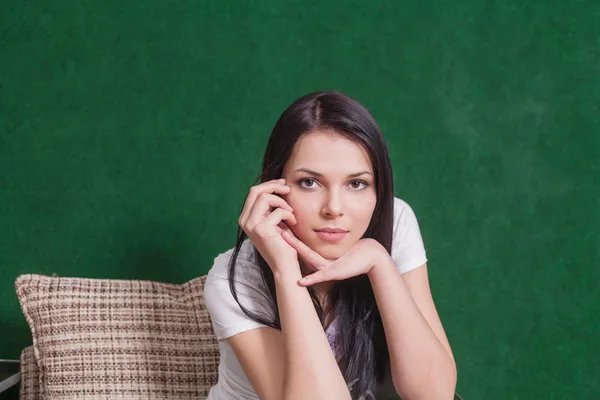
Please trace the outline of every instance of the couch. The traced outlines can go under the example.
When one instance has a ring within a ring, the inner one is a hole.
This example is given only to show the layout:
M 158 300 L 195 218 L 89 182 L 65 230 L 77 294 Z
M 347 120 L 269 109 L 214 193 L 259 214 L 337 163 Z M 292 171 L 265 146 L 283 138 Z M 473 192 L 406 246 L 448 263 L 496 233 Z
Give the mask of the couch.
M 18 277 L 15 284 L 20 304 L 32 333 L 33 345 L 22 350 L 20 398 L 28 400 L 51 398 L 58 399 L 204 399 L 218 378 L 219 349 L 203 299 L 204 276 L 182 284 L 172 284 L 146 281 L 49 277 L 42 275 L 23 275 Z

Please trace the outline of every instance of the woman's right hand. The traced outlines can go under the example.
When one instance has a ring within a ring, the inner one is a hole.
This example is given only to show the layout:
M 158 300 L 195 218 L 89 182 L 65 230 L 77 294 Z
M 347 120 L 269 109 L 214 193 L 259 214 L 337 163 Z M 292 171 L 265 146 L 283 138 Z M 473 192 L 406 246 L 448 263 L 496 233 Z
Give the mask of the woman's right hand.
M 295 265 L 299 262 L 296 250 L 280 235 L 283 230 L 290 231 L 283 221 L 287 221 L 288 224 L 295 225 L 296 221 L 292 207 L 283 199 L 273 193 L 284 195 L 289 193 L 291 188 L 285 185 L 284 179 L 270 181 L 251 187 L 238 221 L 238 223 L 248 236 L 251 241 L 274 272 L 284 272 L 277 269 Z

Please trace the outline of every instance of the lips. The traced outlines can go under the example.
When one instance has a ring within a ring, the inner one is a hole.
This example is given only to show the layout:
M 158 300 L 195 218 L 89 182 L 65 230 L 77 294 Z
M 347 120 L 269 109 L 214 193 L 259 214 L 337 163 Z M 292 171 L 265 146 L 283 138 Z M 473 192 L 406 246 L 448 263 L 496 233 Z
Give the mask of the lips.
M 316 230 L 318 232 L 339 233 L 343 233 L 348 232 L 344 230 L 339 228 L 325 228 Z
M 329 242 L 337 242 L 345 238 L 348 232 L 344 230 L 337 228 L 323 228 L 325 229 L 315 230 L 318 237 L 323 240 Z

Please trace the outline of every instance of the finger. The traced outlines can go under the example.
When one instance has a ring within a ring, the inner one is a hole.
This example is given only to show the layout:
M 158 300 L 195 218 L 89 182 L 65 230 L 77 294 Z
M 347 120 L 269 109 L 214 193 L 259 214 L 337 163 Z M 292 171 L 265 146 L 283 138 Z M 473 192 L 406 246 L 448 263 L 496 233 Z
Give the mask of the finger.
M 323 269 L 314 273 L 307 275 L 298 281 L 299 285 L 304 287 L 313 285 L 318 283 L 330 281 L 335 280 L 333 270 L 329 269 Z
M 281 208 L 277 208 L 262 221 L 256 226 L 256 231 L 267 229 L 272 229 L 272 227 L 278 228 L 278 225 L 284 220 L 289 220 L 296 224 L 296 219 L 292 212 Z
M 292 231 L 288 225 L 284 222 L 283 221 L 277 226 L 282 230 L 280 231 L 285 232 L 293 237 L 295 237 L 294 233 Z
M 255 203 L 259 196 L 263 193 L 277 193 L 284 194 L 289 191 L 285 185 L 285 180 L 282 179 L 278 180 L 270 181 L 251 187 L 249 191 L 242 211 L 240 217 L 240 225 L 245 224 L 248 220 Z
M 316 252 L 309 247 L 299 239 L 293 235 L 291 235 L 285 231 L 281 234 L 284 238 L 291 246 L 295 248 L 299 255 L 308 263 L 315 268 L 320 270 L 328 267 L 332 263 L 326 259 Z
M 292 207 L 282 198 L 270 193 L 263 192 L 258 197 L 244 226 L 250 229 L 256 226 L 271 213 L 272 209 L 281 208 L 293 212 Z
M 242 211 L 238 220 L 239 225 L 242 226 L 246 224 L 248 220 L 255 202 L 260 194 L 264 192 L 271 193 L 288 194 L 291 188 L 285 185 L 285 180 L 280 180 L 270 181 L 251 187 L 246 198 Z

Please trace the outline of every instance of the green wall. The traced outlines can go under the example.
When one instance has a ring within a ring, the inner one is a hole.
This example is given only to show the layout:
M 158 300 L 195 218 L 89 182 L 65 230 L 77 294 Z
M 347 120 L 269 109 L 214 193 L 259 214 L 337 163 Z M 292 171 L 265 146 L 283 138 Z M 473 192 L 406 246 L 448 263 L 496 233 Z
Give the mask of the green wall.
M 505 1 L 501 2 L 460 1 L 338 2 L 147 1 L 134 3 L 118 1 L 54 2 L 2 0 L 0 12 L 0 358 L 15 358 L 32 339 L 14 293 L 14 279 L 23 273 L 158 280 L 179 283 L 207 272 L 215 256 L 233 246 L 238 214 L 248 188 L 257 176 L 268 135 L 281 111 L 295 98 L 314 90 L 337 89 L 357 98 L 371 110 L 386 134 L 394 167 L 396 195 L 409 202 L 417 213 L 428 252 L 432 289 L 459 366 L 459 392 L 467 399 L 533 399 L 598 398 L 600 392 L 598 267 L 600 246 L 600 2 Z

